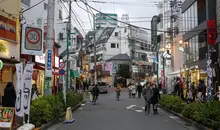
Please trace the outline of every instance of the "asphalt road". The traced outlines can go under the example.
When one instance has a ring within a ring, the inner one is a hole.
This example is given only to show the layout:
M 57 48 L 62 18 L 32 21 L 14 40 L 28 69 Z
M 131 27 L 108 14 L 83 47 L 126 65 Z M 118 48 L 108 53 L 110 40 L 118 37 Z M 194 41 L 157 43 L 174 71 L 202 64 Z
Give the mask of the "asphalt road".
M 73 115 L 75 122 L 68 124 L 64 124 L 60 123 L 53 126 L 47 130 L 186 130 L 188 129 L 193 130 L 191 127 L 187 128 L 184 124 L 179 118 L 172 115 L 160 109 L 159 110 L 159 115 L 145 115 L 143 111 L 144 102 L 142 97 L 141 99 L 135 98 L 129 98 L 127 92 L 123 92 L 120 97 L 120 101 L 116 101 L 116 97 L 115 93 L 111 92 L 107 94 L 101 94 L 98 101 L 97 100 L 97 105 L 93 105 L 88 100 L 80 109 L 76 111 Z

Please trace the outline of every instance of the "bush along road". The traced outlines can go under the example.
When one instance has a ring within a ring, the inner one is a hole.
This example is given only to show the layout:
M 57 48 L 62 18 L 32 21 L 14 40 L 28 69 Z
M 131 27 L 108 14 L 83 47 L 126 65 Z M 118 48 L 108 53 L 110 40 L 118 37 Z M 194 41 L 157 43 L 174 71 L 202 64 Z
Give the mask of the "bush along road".
M 48 96 L 43 96 L 33 101 L 32 100 L 30 114 L 31 112 L 30 122 L 36 126 L 34 127 L 41 127 L 42 125 L 57 119 L 65 112 L 67 107 L 74 107 L 83 101 L 83 95 L 78 93 L 70 92 L 67 93 L 67 98 L 66 105 L 65 105 L 62 92 L 61 94 L 60 92 L 57 96 L 52 95 Z
M 171 111 L 175 112 L 182 116 L 198 123 L 204 126 L 208 127 L 213 130 L 220 130 L 220 102 L 218 101 L 214 101 L 210 102 L 200 103 L 196 102 L 188 104 L 179 97 L 178 96 L 166 95 L 162 95 L 160 102 L 160 106 L 165 109 Z

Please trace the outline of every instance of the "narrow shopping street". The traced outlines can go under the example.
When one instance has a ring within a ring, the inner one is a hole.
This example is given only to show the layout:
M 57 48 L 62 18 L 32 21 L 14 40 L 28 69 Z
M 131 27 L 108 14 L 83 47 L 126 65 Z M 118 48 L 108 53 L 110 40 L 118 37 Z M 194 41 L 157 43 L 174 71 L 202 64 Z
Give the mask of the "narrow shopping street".
M 191 128 L 189 127 L 183 126 L 182 122 L 176 117 L 172 115 L 167 113 L 161 109 L 159 109 L 159 115 L 155 115 L 151 114 L 150 116 L 144 114 L 143 109 L 144 103 L 143 99 L 134 98 L 128 98 L 127 92 L 122 93 L 120 101 L 115 101 L 115 92 L 111 92 L 107 94 L 101 94 L 99 99 L 97 105 L 93 105 L 88 101 L 77 111 L 73 115 L 75 122 L 68 124 L 64 124 L 60 123 L 53 126 L 47 130 L 71 130 L 75 129 L 82 130 L 90 130 L 88 129 L 95 130 L 137 130 L 186 130 Z

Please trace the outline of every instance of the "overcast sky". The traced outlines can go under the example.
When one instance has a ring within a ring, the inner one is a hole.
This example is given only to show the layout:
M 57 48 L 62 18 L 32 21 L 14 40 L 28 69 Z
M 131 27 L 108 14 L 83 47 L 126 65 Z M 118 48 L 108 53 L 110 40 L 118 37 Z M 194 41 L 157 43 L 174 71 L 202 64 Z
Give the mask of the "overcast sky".
M 119 19 L 121 19 L 122 14 L 129 14 L 130 19 L 131 23 L 132 24 L 143 27 L 150 28 L 150 22 L 153 15 L 157 14 L 157 8 L 154 2 L 159 3 L 157 2 L 161 0 L 87 0 L 88 4 L 95 8 L 104 13 L 114 13 L 118 14 Z M 90 21 L 88 17 L 88 13 L 83 10 L 77 6 L 75 2 L 73 2 L 72 6 L 73 10 L 77 13 L 79 21 L 83 21 L 83 23 L 82 25 L 86 32 L 88 32 L 90 29 L 91 31 L 91 26 Z M 86 7 L 80 2 L 78 2 L 80 6 L 86 9 Z M 108 2 L 106 3 L 95 3 L 91 1 Z M 74 21 L 72 21 L 73 25 L 76 25 Z M 95 13 L 98 13 L 94 11 L 92 11 Z M 143 21 L 147 21 L 148 22 L 143 22 Z

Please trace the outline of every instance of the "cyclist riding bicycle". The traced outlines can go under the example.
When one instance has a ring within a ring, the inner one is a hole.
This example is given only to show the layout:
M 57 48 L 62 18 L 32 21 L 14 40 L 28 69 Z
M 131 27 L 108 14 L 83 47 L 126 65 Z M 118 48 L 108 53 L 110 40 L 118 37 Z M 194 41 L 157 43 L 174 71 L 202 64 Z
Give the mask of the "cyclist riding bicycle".
M 116 99 L 119 100 L 119 98 L 121 90 L 121 86 L 118 82 L 115 88 L 116 94 Z

